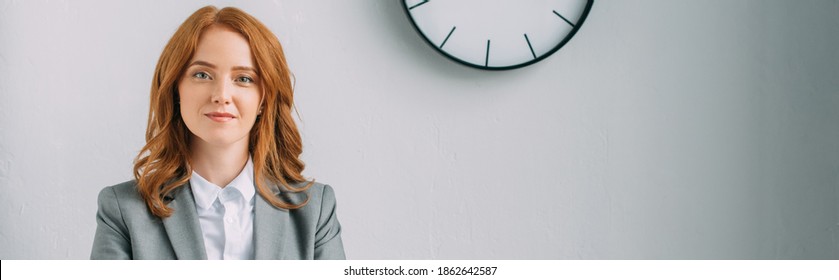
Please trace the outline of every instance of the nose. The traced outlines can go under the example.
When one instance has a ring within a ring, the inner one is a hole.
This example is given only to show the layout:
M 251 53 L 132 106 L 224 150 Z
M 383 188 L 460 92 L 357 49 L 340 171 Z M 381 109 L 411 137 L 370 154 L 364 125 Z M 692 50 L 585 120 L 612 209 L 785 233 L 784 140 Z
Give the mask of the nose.
M 231 96 L 233 88 L 232 88 L 230 83 L 222 82 L 217 87 L 212 96 L 212 101 L 214 104 L 225 105 L 229 105 L 231 102 Z

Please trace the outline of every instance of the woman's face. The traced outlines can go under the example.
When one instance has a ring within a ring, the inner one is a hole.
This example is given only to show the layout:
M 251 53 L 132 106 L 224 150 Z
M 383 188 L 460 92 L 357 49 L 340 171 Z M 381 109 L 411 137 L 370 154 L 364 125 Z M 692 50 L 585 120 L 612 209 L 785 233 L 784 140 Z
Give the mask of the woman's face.
M 242 35 L 231 29 L 220 26 L 212 26 L 202 33 L 194 54 L 178 84 L 181 115 L 185 124 L 194 136 L 192 141 L 201 141 L 212 146 L 227 146 L 237 143 L 248 143 L 248 135 L 255 122 L 261 104 L 261 88 L 248 42 Z

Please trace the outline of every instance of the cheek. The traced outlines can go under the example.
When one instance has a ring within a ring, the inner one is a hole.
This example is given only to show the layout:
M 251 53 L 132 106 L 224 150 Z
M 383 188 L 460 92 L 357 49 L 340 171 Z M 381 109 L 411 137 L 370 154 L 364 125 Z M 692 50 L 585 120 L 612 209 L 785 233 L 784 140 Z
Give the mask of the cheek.
M 241 96 L 239 104 L 240 104 L 240 113 L 246 114 L 251 117 L 255 117 L 260 105 L 260 101 L 261 97 L 259 91 L 250 91 Z
M 185 123 L 190 123 L 198 118 L 194 114 L 199 111 L 202 101 L 201 87 L 192 86 L 185 84 L 181 84 L 178 88 L 178 96 L 179 104 L 175 105 L 179 107 L 181 117 Z
M 181 109 L 187 109 L 196 107 L 202 103 L 204 98 L 203 90 L 200 86 L 192 85 L 184 83 L 178 86 L 178 97 Z

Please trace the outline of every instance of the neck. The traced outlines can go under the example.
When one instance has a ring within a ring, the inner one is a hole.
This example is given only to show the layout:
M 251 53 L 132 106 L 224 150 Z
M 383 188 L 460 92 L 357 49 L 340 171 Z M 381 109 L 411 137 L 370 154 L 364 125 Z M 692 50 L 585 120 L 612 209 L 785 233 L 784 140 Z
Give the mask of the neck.
M 247 139 L 229 145 L 219 146 L 210 144 L 193 135 L 190 148 L 191 154 L 191 163 L 193 170 L 206 180 L 222 188 L 226 186 L 241 173 L 247 162 L 249 153 Z

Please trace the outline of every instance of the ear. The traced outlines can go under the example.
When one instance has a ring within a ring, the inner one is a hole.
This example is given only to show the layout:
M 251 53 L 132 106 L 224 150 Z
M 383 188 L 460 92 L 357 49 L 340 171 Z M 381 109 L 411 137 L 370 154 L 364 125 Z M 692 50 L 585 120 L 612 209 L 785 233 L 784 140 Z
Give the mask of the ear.
M 266 99 L 266 95 L 264 83 L 260 85 L 261 87 L 261 92 L 262 94 L 260 98 L 259 107 L 258 111 L 257 116 L 261 115 L 262 112 L 264 108 L 264 104 Z

